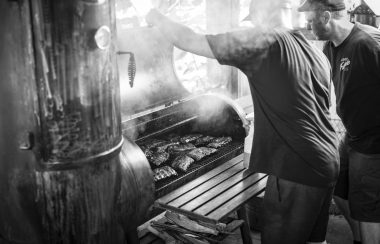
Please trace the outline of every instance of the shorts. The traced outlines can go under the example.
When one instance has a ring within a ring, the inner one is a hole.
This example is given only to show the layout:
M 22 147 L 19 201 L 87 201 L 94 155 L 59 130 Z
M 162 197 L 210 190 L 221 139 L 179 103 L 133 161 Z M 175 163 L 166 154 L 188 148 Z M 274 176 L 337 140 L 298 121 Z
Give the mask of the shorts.
M 350 148 L 349 153 L 349 191 L 348 198 L 352 218 L 362 222 L 371 222 L 380 223 L 380 154 L 375 154 L 369 155 L 360 153 Z
M 349 179 L 349 173 L 348 168 L 349 156 L 348 152 L 349 148 L 347 142 L 347 137 L 345 137 L 340 141 L 339 148 L 340 166 L 340 170 L 338 179 L 336 183 L 334 191 L 334 195 L 346 200 L 348 200 Z
M 332 199 L 333 187 L 325 188 L 314 187 L 289 181 L 273 176 L 269 176 L 265 192 L 263 203 L 263 225 L 261 237 L 262 243 L 271 244 L 303 244 L 307 242 L 321 242 L 325 240 L 329 215 L 329 207 Z

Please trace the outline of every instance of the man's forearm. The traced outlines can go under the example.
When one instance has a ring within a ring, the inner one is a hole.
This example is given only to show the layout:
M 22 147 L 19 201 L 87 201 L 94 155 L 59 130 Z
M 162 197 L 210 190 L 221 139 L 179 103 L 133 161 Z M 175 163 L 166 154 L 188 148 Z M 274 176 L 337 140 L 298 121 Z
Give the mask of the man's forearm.
M 165 16 L 154 10 L 150 12 L 147 16 L 147 22 L 152 25 L 157 27 L 170 42 L 177 47 L 183 50 L 203 56 L 211 58 L 215 58 L 206 39 L 205 35 L 200 34 L 196 33 L 190 28 L 179 23 L 174 22 Z
M 181 24 L 175 22 L 165 17 L 161 17 L 157 22 L 156 27 L 160 29 L 160 30 L 164 35 L 167 38 L 176 46 L 187 51 L 191 51 L 189 50 L 185 50 L 190 48 L 190 47 L 197 35 L 193 30 L 188 27 Z

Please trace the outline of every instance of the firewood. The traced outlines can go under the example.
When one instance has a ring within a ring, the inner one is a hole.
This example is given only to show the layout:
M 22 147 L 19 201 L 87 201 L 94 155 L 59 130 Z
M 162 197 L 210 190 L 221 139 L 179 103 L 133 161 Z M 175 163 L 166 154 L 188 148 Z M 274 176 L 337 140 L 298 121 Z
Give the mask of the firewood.
M 188 241 L 193 244 L 209 244 L 211 243 L 206 240 L 202 240 L 195 237 L 197 236 L 193 236 L 189 234 L 182 234 L 181 236 Z
M 158 230 L 159 230 L 166 233 L 179 240 L 184 241 L 182 235 L 183 234 L 192 235 L 201 239 L 207 240 L 213 243 L 217 242 L 217 238 L 213 238 L 209 235 L 211 234 L 195 232 L 190 230 L 188 230 L 175 224 L 159 223 L 161 222 L 155 221 L 151 221 L 151 226 Z
M 179 244 L 176 239 L 173 238 L 173 237 L 166 233 L 167 232 L 157 230 L 157 229 L 150 225 L 148 225 L 147 228 L 149 231 L 160 238 L 165 241 L 165 244 Z
M 168 211 L 165 213 L 165 217 L 172 221 L 179 226 L 183 227 L 184 228 L 195 232 L 206 233 L 214 235 L 218 235 L 219 233 L 220 232 L 215 229 L 212 229 L 203 225 L 201 225 L 197 222 L 192 220 L 185 216 L 171 212 L 172 211 Z

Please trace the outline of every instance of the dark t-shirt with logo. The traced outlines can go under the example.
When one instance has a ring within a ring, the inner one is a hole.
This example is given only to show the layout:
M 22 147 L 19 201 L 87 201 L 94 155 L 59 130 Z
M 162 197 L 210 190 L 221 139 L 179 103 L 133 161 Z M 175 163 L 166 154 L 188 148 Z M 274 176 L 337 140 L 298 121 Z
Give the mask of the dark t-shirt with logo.
M 255 28 L 215 35 L 207 35 L 208 42 L 217 60 L 222 64 L 227 64 L 238 68 L 247 75 L 249 81 L 254 104 L 255 120 L 255 131 L 252 148 L 250 169 L 259 172 L 275 175 L 280 178 L 311 186 L 324 187 L 332 186 L 336 181 L 338 173 L 337 141 L 335 132 L 329 120 L 330 87 L 331 83 L 329 62 L 320 50 L 309 44 L 301 33 L 279 30 L 266 31 Z
M 348 132 L 348 143 L 351 147 L 359 152 L 367 154 L 376 154 L 380 153 L 380 31 L 370 26 L 356 23 L 348 37 L 336 48 L 332 42 L 327 42 L 324 48 L 324 52 L 330 61 L 332 67 L 333 79 L 336 94 L 337 112 Z

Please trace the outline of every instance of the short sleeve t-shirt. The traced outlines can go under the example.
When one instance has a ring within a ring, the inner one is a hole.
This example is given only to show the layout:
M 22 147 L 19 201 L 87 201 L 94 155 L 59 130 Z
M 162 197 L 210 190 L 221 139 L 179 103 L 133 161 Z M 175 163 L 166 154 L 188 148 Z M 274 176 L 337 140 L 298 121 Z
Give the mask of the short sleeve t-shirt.
M 380 154 L 380 31 L 370 26 L 360 24 L 356 23 L 348 37 L 336 48 L 332 42 L 327 42 L 324 48 L 324 52 L 328 58 L 332 66 L 333 80 L 336 94 L 337 112 L 346 128 L 348 133 L 348 144 L 357 151 L 368 154 Z
M 253 98 L 255 117 L 255 132 L 252 149 L 250 170 L 270 174 L 288 180 L 312 186 L 323 187 L 333 186 L 336 181 L 339 169 L 336 134 L 329 120 L 330 90 L 331 81 L 329 64 L 323 53 L 309 43 L 300 32 L 283 30 L 264 31 L 256 28 L 215 35 L 207 35 L 207 39 L 212 50 L 219 63 L 238 67 L 248 78 Z

